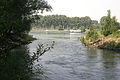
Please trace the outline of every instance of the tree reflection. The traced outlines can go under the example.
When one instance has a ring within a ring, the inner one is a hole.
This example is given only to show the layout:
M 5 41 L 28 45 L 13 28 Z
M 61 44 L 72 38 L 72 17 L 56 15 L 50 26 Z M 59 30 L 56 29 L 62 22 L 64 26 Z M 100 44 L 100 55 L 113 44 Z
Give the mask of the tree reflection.
M 103 50 L 101 56 L 101 57 L 103 61 L 103 67 L 106 68 L 112 68 L 116 67 L 117 61 L 114 59 L 116 59 L 116 55 L 117 53 L 113 51 Z
M 119 71 L 118 64 L 117 66 L 119 59 L 120 61 L 120 55 L 118 58 L 119 53 L 118 53 L 114 51 L 102 50 L 101 53 L 102 53 L 101 56 L 102 61 L 103 73 L 104 80 L 118 80 L 118 75 L 117 77 L 118 73 L 117 71 Z

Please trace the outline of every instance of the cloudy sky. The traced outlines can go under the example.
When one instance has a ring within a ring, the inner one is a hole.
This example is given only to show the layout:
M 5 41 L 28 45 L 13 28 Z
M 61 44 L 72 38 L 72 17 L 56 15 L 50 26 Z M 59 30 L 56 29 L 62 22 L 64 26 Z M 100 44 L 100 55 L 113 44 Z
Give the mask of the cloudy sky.
M 111 11 L 112 16 L 116 16 L 117 19 L 120 23 L 120 0 L 45 0 L 48 1 L 49 4 L 53 7 L 53 11 L 51 12 L 45 12 L 42 14 L 47 15 L 58 14 L 65 15 L 70 17 L 74 17 L 76 16 L 78 17 L 89 16 L 92 18 L 90 19 L 101 20 L 99 19 L 103 16 L 106 16 L 107 14 L 107 10 L 110 9 Z

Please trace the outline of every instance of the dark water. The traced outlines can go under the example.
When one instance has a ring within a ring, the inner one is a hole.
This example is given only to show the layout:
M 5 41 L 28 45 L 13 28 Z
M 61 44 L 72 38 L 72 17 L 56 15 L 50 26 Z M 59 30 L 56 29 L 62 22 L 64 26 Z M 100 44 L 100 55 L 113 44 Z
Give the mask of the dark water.
M 39 58 L 41 59 L 40 61 L 35 63 L 34 65 L 38 64 L 42 64 L 42 66 L 43 76 L 39 75 L 37 75 L 34 77 L 38 79 L 36 80 L 120 80 L 120 52 L 111 51 L 107 50 L 103 50 L 95 48 L 90 48 L 86 47 L 80 42 L 80 38 L 78 38 L 84 34 L 71 34 L 67 32 L 55 32 L 35 31 L 31 31 L 30 34 L 34 35 L 32 36 L 38 39 L 34 41 L 31 44 L 27 45 L 27 49 L 28 47 L 31 53 L 35 51 L 36 50 L 36 46 L 40 43 L 48 44 L 52 42 L 52 41 L 56 41 L 55 42 L 54 48 L 47 52 L 42 56 Z M 24 47 L 22 47 L 13 51 L 14 52 L 18 51 L 18 53 L 22 52 L 20 51 L 26 48 Z

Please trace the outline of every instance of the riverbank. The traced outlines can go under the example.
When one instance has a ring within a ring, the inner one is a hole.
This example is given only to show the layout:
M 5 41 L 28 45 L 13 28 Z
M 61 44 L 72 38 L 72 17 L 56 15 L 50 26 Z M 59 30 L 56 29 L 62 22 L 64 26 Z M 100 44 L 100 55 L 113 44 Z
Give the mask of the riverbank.
M 0 36 L 0 43 L 1 41 L 0 46 L 0 53 L 6 52 L 10 50 L 19 46 L 31 43 L 31 41 L 35 40 L 35 38 L 34 38 L 30 35 L 26 34 L 22 34 L 24 35 L 18 37 L 16 36 L 11 35 L 7 36 Z
M 87 46 L 90 47 L 95 47 L 103 49 L 116 50 L 120 50 L 120 31 L 119 31 L 115 32 L 115 33 L 110 35 L 106 37 L 102 36 L 103 37 L 98 36 L 100 37 L 96 40 L 90 41 L 92 40 L 86 39 L 86 35 L 83 37 L 81 37 L 81 42 Z

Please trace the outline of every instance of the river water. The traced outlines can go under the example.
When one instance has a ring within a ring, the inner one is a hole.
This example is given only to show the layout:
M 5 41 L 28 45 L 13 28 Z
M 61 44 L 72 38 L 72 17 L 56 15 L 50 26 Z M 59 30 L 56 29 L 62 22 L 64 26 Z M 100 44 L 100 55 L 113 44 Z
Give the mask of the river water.
M 82 36 L 85 34 L 70 34 L 69 32 L 65 31 L 47 31 L 49 32 L 43 31 L 34 31 L 36 30 L 30 32 L 30 34 L 34 37 L 38 39 L 34 41 L 31 44 L 27 45 L 27 49 L 28 47 L 31 53 L 35 52 L 36 48 L 38 44 L 48 44 L 48 46 L 51 42 L 55 41 L 54 48 L 50 50 L 40 57 L 40 61 L 35 63 L 34 65 L 38 64 L 42 65 L 41 70 L 42 70 L 42 74 L 39 74 L 34 77 L 38 79 L 36 80 L 120 80 L 120 51 L 118 52 L 113 51 L 105 50 L 94 48 L 89 48 L 83 45 L 80 41 L 80 36 Z M 9 58 L 8 60 L 9 64 L 9 68 L 8 69 L 7 67 L 7 71 L 9 71 L 9 75 L 11 76 L 15 76 L 10 73 L 10 65 L 13 70 L 13 66 L 15 69 L 15 71 L 11 71 L 14 72 L 16 75 L 16 69 L 18 70 L 19 69 L 25 71 L 26 67 L 22 67 L 25 65 L 27 66 L 26 64 L 22 64 L 22 62 L 27 58 L 23 56 L 22 58 L 19 56 L 23 55 L 28 56 L 23 53 L 26 53 L 24 49 L 26 48 L 26 46 L 22 46 L 18 48 L 11 51 L 15 53 L 16 53 L 15 55 L 11 56 L 10 60 Z M 11 77 L 7 79 L 3 75 L 4 79 L 1 77 L 2 79 L 0 80 L 8 80 L 8 79 L 12 80 L 14 79 L 10 79 Z M 24 74 L 23 73 L 20 77 L 21 79 Z M 24 73 L 26 74 L 30 73 L 28 72 Z M 16 57 L 16 54 L 19 55 Z M 14 60 L 14 65 L 12 65 L 13 63 Z M 17 69 L 16 66 L 19 66 Z M 6 67 L 5 69 L 6 71 Z
M 40 57 L 41 59 L 40 63 L 43 65 L 43 71 L 46 78 L 41 79 L 44 80 L 120 80 L 120 52 L 111 51 L 107 50 L 103 50 L 95 48 L 89 48 L 83 45 L 80 41 L 80 36 L 83 36 L 83 34 L 71 34 L 67 32 L 61 31 L 57 32 L 53 31 L 55 32 L 35 31 L 31 31 L 32 36 L 38 39 L 34 41 L 30 44 L 29 45 L 30 50 L 33 51 L 35 50 L 35 46 L 39 43 L 49 43 L 53 41 L 55 41 L 55 44 L 53 49 L 48 52 L 47 52 L 42 56 Z M 38 77 L 39 79 L 39 76 Z

